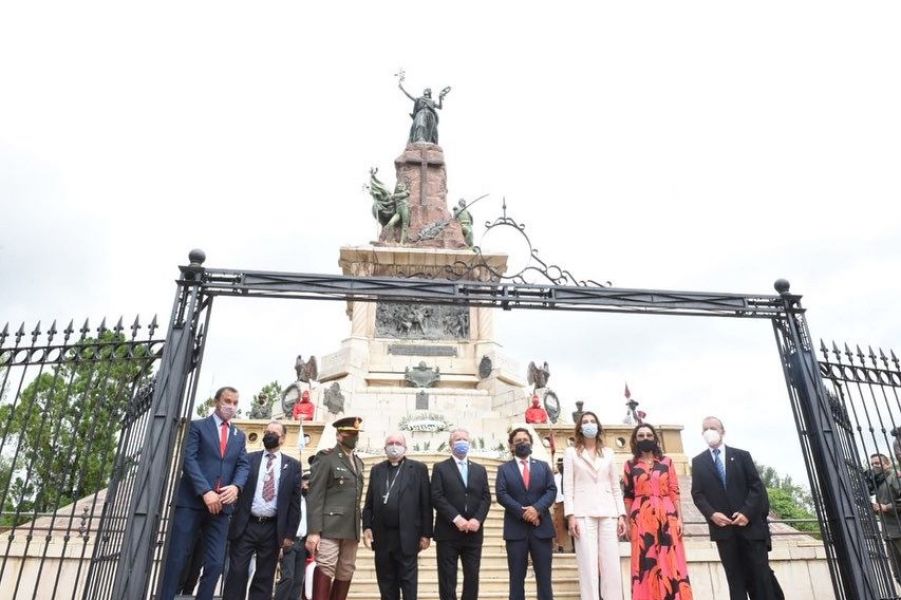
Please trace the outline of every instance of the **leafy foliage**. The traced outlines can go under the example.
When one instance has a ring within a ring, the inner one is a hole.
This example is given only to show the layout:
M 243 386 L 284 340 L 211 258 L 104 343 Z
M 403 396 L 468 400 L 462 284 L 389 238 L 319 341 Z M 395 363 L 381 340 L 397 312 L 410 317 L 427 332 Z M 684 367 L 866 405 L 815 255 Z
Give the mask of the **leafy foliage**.
M 795 483 L 789 475 L 781 475 L 773 468 L 765 465 L 755 464 L 768 494 L 771 509 L 780 519 L 790 521 L 796 519 L 816 519 L 811 495 L 805 487 Z M 819 525 L 813 521 L 806 523 L 789 523 L 793 528 L 803 531 L 819 533 Z

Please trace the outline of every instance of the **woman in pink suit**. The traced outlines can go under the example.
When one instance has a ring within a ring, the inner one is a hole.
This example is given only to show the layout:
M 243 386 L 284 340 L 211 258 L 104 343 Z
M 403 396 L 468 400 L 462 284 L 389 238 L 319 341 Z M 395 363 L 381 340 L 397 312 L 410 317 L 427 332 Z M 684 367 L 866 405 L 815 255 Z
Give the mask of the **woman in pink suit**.
M 603 446 L 599 421 L 593 412 L 583 412 L 575 428 L 575 447 L 567 448 L 564 457 L 563 480 L 564 509 L 570 533 L 574 539 L 579 575 L 581 600 L 623 600 L 618 538 L 626 534 L 627 526 L 618 470 L 615 466 L 612 450 Z

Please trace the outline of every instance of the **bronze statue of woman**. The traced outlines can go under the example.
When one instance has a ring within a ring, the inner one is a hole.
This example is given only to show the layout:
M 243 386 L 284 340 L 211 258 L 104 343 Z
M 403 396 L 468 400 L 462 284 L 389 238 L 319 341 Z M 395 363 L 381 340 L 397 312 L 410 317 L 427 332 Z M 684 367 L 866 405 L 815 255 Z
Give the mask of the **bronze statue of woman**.
M 414 104 L 413 112 L 410 116 L 414 120 L 411 126 L 408 143 L 425 142 L 438 144 L 438 124 L 439 120 L 437 110 L 443 108 L 443 99 L 450 92 L 451 87 L 446 87 L 440 92 L 437 104 L 432 98 L 431 88 L 426 88 L 421 97 L 415 98 L 403 88 L 403 82 L 405 78 L 402 71 L 398 76 L 398 85 L 401 90 Z

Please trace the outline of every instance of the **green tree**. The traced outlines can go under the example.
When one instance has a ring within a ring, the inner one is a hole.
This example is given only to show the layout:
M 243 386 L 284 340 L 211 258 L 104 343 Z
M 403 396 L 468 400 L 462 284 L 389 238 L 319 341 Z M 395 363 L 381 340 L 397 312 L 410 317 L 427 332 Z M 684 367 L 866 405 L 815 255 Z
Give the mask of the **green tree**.
M 9 402 L 0 406 L 0 423 L 10 423 L 4 446 L 4 461 L 0 463 L 0 498 L 4 512 L 20 512 L 19 522 L 26 519 L 28 513 L 50 511 L 106 487 L 112 474 L 121 428 L 130 400 L 141 386 L 148 383 L 153 360 L 144 346 L 128 343 L 120 333 L 108 331 L 96 339 L 85 339 L 71 348 L 57 365 L 47 368 L 26 386 L 14 407 Z M 7 514 L 3 524 L 11 524 L 13 517 Z
M 771 509 L 780 519 L 790 521 L 796 519 L 816 519 L 811 495 L 806 488 L 795 483 L 789 475 L 781 475 L 773 468 L 765 465 L 754 463 L 767 490 Z M 819 526 L 816 522 L 794 523 L 787 523 L 799 531 L 819 533 Z

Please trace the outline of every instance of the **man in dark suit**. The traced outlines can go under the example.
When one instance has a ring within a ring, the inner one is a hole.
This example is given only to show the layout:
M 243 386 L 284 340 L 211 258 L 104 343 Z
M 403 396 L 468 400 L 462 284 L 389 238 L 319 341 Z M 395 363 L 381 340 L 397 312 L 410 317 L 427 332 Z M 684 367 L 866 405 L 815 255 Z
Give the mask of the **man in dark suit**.
M 772 584 L 772 575 L 768 563 L 768 526 L 764 509 L 766 505 L 766 492 L 750 454 L 746 451 L 724 445 L 722 439 L 725 431 L 722 423 L 717 417 L 706 417 L 702 425 L 702 432 L 709 448 L 692 460 L 692 497 L 695 504 L 708 521 L 711 539 L 716 542 L 729 586 L 731 600 L 745 600 L 748 596 L 748 581 L 756 582 L 755 598 L 759 600 L 775 600 Z
M 250 470 L 246 492 L 241 498 L 232 517 L 229 532 L 229 568 L 224 587 L 223 600 L 244 600 L 247 596 L 247 584 L 250 559 L 256 554 L 256 565 L 249 592 L 250 600 L 268 600 L 272 598 L 274 576 L 280 550 L 288 550 L 293 546 L 300 519 L 300 505 L 302 468 L 299 461 L 280 452 L 286 433 L 284 425 L 278 421 L 270 421 L 262 438 L 265 450 L 249 454 Z
M 183 571 L 188 564 L 196 539 L 202 539 L 204 546 L 203 572 L 196 596 L 198 600 L 211 600 L 215 587 L 223 568 L 228 527 L 228 516 L 247 480 L 249 471 L 245 435 L 230 423 L 238 404 L 238 391 L 231 387 L 222 387 L 215 393 L 215 411 L 211 416 L 190 422 L 184 446 L 183 471 L 175 496 L 175 507 L 169 534 L 169 549 L 159 595 L 160 600 L 173 600 Z
M 437 559 L 440 600 L 456 600 L 457 567 L 458 559 L 462 562 L 463 576 L 462 600 L 478 600 L 479 570 L 484 535 L 482 527 L 490 508 L 490 494 L 486 468 L 467 459 L 470 448 L 469 433 L 464 429 L 455 429 L 450 434 L 451 458 L 436 464 L 433 468 L 431 483 L 432 504 L 436 511 L 434 530 Z
M 533 440 L 530 432 L 524 428 L 516 428 L 509 433 L 508 441 L 514 459 L 502 465 L 498 470 L 496 482 L 496 494 L 499 503 L 505 508 L 503 534 L 506 546 L 509 575 L 509 600 L 525 600 L 525 580 L 529 554 L 531 556 L 537 587 L 537 600 L 553 600 L 551 576 L 554 530 L 550 509 L 556 498 L 557 490 L 550 467 L 547 463 L 530 458 Z
M 405 457 L 406 439 L 402 433 L 396 433 L 387 437 L 385 443 L 386 460 L 374 466 L 370 471 L 368 487 L 362 517 L 364 543 L 375 551 L 375 568 L 382 600 L 400 600 L 402 590 L 404 600 L 417 600 L 418 553 L 428 548 L 433 529 L 430 485 L 428 470 L 425 464 Z

